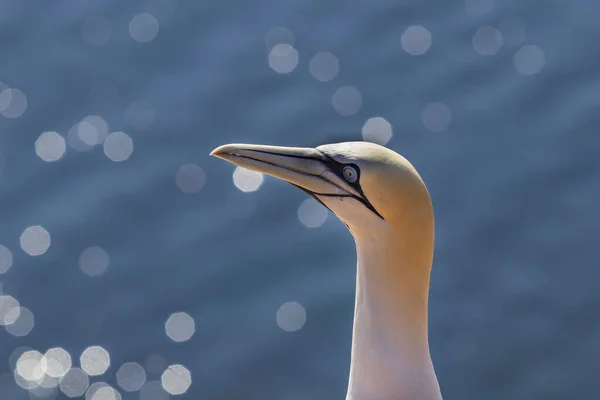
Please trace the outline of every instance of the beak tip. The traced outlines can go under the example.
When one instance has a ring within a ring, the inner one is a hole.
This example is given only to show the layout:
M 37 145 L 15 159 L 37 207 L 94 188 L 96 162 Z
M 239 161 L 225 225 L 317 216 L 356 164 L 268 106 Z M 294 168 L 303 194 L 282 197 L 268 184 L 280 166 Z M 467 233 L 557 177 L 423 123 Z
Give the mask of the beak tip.
M 212 150 L 209 154 L 209 156 L 211 156 L 219 158 L 223 158 L 223 155 L 227 154 L 229 145 L 222 145 Z

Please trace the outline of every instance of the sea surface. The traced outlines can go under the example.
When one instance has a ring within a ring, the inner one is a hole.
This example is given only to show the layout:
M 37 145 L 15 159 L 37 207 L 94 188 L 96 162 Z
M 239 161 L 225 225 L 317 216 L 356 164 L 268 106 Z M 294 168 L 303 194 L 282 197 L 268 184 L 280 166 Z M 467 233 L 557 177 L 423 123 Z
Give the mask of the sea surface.
M 412 161 L 429 187 L 436 215 L 436 247 L 430 294 L 430 343 L 436 370 L 445 400 L 597 399 L 600 388 L 600 242 L 600 3 L 590 0 L 557 1 L 492 0 L 256 1 L 95 0 L 69 1 L 0 0 L 0 215 L 0 287 L 3 294 L 19 302 L 22 320 L 0 328 L 0 400 L 67 398 L 54 379 L 15 383 L 16 362 L 24 352 L 61 348 L 71 356 L 73 369 L 106 358 L 79 360 L 89 346 L 101 346 L 110 357 L 109 369 L 100 367 L 88 382 L 106 382 L 126 399 L 295 400 L 344 399 L 348 377 L 356 259 L 353 240 L 343 224 L 289 184 L 239 171 L 207 154 L 218 145 L 234 142 L 305 146 L 364 138 L 383 142 Z M 145 370 L 145 386 L 127 393 L 117 378 L 121 365 L 135 361 Z M 191 373 L 166 383 L 184 394 L 167 395 L 163 370 L 179 364 Z M 168 338 L 168 318 L 177 315 L 179 342 Z M 102 396 L 89 393 L 87 400 L 111 400 L 107 389 Z

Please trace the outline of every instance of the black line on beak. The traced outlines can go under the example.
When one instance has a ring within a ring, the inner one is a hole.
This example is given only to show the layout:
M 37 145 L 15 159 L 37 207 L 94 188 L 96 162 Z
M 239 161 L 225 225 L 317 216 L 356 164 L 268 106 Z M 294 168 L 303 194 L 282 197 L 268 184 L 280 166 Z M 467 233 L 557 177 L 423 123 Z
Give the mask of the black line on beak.
M 384 217 L 380 214 L 368 200 L 365 195 L 360 185 L 360 174 L 359 177 L 355 184 L 349 183 L 361 196 L 357 196 L 350 194 L 346 195 L 332 194 L 325 194 L 313 192 L 298 185 L 292 184 L 310 195 L 316 200 L 330 211 L 335 214 L 332 210 L 323 203 L 323 201 L 316 196 L 331 197 L 346 197 L 353 198 L 362 203 L 363 205 L 380 218 L 385 221 Z M 297 158 L 308 160 L 314 160 L 322 162 L 331 171 L 335 173 L 342 179 L 345 180 L 342 171 L 345 165 L 338 162 L 329 156 L 316 150 L 322 156 L 318 158 L 312 157 L 308 157 L 261 150 L 252 150 L 253 152 L 265 154 L 276 155 L 284 157 Z M 232 154 L 235 156 L 249 159 L 278 167 L 281 166 L 261 160 L 254 159 L 250 157 Z M 292 169 L 289 170 L 305 175 L 319 177 L 319 175 L 307 174 L 303 172 Z

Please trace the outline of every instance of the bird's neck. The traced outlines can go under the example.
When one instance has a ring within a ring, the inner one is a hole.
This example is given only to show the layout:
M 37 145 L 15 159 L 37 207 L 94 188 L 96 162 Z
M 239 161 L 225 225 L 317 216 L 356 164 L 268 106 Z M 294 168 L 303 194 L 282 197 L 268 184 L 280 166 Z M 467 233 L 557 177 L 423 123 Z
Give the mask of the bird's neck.
M 433 242 L 429 244 L 398 237 L 392 233 L 384 235 L 379 234 L 356 237 L 358 265 L 351 362 L 347 400 L 441 400 L 441 394 L 430 356 L 427 331 L 427 305 Z

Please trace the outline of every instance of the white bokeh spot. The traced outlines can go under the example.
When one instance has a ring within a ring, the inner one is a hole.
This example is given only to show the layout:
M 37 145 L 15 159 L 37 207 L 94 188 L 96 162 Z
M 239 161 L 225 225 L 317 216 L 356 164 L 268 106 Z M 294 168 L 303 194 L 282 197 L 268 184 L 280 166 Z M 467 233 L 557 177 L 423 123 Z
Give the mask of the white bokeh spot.
M 50 162 L 57 161 L 63 157 L 66 151 L 66 141 L 61 135 L 53 131 L 48 131 L 42 133 L 35 142 L 35 149 L 36 153 L 43 161 Z
M 309 228 L 316 228 L 322 226 L 326 220 L 328 215 L 328 210 L 313 198 L 309 198 L 304 200 L 301 204 L 298 209 L 298 217 L 301 223 L 305 226 Z
M 26 110 L 28 105 L 27 97 L 21 90 L 14 88 L 5 88 L 0 91 L 0 112 L 4 117 L 12 119 L 21 117 Z
M 514 66 L 519 73 L 523 75 L 533 75 L 539 73 L 546 63 L 546 58 L 542 49 L 534 45 L 525 45 L 517 51 L 513 58 Z
M 356 87 L 350 86 L 345 86 L 337 89 L 334 93 L 332 97 L 332 104 L 334 108 L 340 115 L 344 116 L 348 116 L 356 114 L 362 106 L 362 96 L 360 92 Z
M 168 337 L 172 340 L 176 342 L 183 342 L 189 340 L 193 335 L 195 331 L 195 322 L 193 318 L 188 314 L 184 312 L 178 312 L 170 315 L 165 324 L 165 329 Z
M 92 376 L 96 376 L 104 374 L 110 365 L 110 356 L 108 352 L 103 348 L 99 346 L 90 346 L 84 350 L 80 358 L 80 363 L 81 367 L 88 375 Z
M 100 396 L 105 396 L 110 394 L 100 391 L 106 388 L 112 388 L 105 382 L 95 382 L 90 385 L 85 394 L 85 400 L 97 400 L 96 398 L 96 394 L 100 392 Z M 116 400 L 109 397 L 110 398 L 106 399 L 100 398 L 99 400 Z
M 30 310 L 25 307 L 19 307 L 18 309 L 14 309 L 7 315 L 7 319 L 12 320 L 16 314 L 17 315 L 16 319 L 11 323 L 5 326 L 6 331 L 13 336 L 18 337 L 22 337 L 28 335 L 32 330 L 35 324 L 35 319 L 33 314 Z
M 336 77 L 339 72 L 340 67 L 338 58 L 331 53 L 323 51 L 318 53 L 313 56 L 309 62 L 309 71 L 313 77 L 317 80 L 321 82 L 327 82 L 332 80 Z
M 104 152 L 107 157 L 111 160 L 115 162 L 121 162 L 126 160 L 130 157 L 133 152 L 134 144 L 133 146 L 133 141 L 130 136 L 123 132 L 112 132 L 106 139 L 104 143 Z
M 234 184 L 237 188 L 243 192 L 253 192 L 259 189 L 263 182 L 264 178 L 262 173 L 237 166 L 233 174 L 233 178 Z
M 69 398 L 73 398 L 82 396 L 87 390 L 89 385 L 89 377 L 82 369 L 78 368 L 71 368 L 60 380 L 59 386 L 61 391 Z
M 409 54 L 415 56 L 425 54 L 429 49 L 431 47 L 432 41 L 431 33 L 424 27 L 419 25 L 409 27 L 405 30 L 401 37 L 402 48 Z
M 381 117 L 374 117 L 368 119 L 365 123 L 362 128 L 362 135 L 364 140 L 382 145 L 387 144 L 392 137 L 392 127 L 390 123 L 385 119 Z
M 52 348 L 47 350 L 44 356 L 46 363 L 47 367 L 46 374 L 53 378 L 61 378 L 66 375 L 71 368 L 72 364 L 72 360 L 70 355 L 67 351 L 62 348 Z
M 205 181 L 205 173 L 203 169 L 198 165 L 194 164 L 186 164 L 181 166 L 177 173 L 175 178 L 177 187 L 184 193 L 188 194 L 192 194 L 197 193 L 204 187 Z
M 131 36 L 136 42 L 143 43 L 147 43 L 152 41 L 157 36 L 159 29 L 159 22 L 152 14 L 148 13 L 140 13 L 133 17 L 129 24 L 129 32 Z
M 146 382 L 146 375 L 145 371 L 143 367 L 137 363 L 133 362 L 129 362 L 122 365 L 117 372 L 116 377 L 118 385 L 125 391 L 132 392 L 139 391 Z
M 173 395 L 180 395 L 186 392 L 189 388 L 192 382 L 191 375 L 190 371 L 182 365 L 170 365 L 164 372 L 161 377 L 161 382 L 164 390 Z
M 279 327 L 284 330 L 289 332 L 294 331 L 301 329 L 304 325 L 306 321 L 306 312 L 303 306 L 297 302 L 286 302 L 280 306 L 276 314 L 276 321 Z
M 81 139 L 82 136 L 87 139 L 90 139 L 85 136 L 90 134 L 87 130 L 90 127 L 88 123 L 84 123 L 81 121 L 72 125 L 72 126 L 67 133 L 67 142 L 70 147 L 75 150 L 79 152 L 85 152 L 91 150 L 94 146 L 85 142 Z M 84 131 L 84 135 L 80 135 L 80 131 Z
M 98 246 L 92 246 L 85 249 L 81 254 L 78 261 L 81 271 L 87 275 L 93 277 L 100 276 L 105 273 L 109 266 L 110 262 L 110 256 L 104 249 Z
M 269 66 L 275 71 L 282 74 L 286 74 L 291 72 L 297 67 L 299 60 L 299 56 L 298 52 L 292 45 L 286 44 L 276 44 L 271 50 L 268 57 Z
M 104 142 L 109 132 L 109 127 L 106 121 L 102 117 L 95 115 L 89 115 L 82 119 L 76 126 L 77 138 L 88 147 L 98 145 Z
M 23 353 L 18 359 L 15 372 L 26 381 L 40 381 L 43 379 L 46 372 L 46 364 L 43 356 L 39 351 L 31 350 Z
M 3 326 L 9 325 L 15 323 L 19 317 L 21 308 L 19 302 L 13 297 L 9 295 L 0 295 L 0 325 Z
M 483 26 L 478 29 L 473 36 L 472 41 L 473 47 L 479 54 L 488 56 L 491 55 L 495 55 L 499 51 L 503 44 L 503 40 L 501 32 L 497 29 L 491 26 Z
M 12 252 L 8 248 L 3 245 L 0 245 L 0 274 L 3 274 L 7 272 L 11 267 L 13 263 L 13 257 Z
M 93 391 L 93 393 L 91 396 L 91 400 L 121 400 L 122 398 L 121 394 L 114 388 L 106 384 L 105 384 Z
M 20 244 L 23 251 L 32 256 L 39 256 L 44 254 L 50 248 L 51 240 L 49 232 L 41 226 L 37 225 L 26 228 L 20 237 Z
M 439 102 L 431 103 L 426 105 L 421 114 L 422 124 L 423 122 L 424 127 L 434 132 L 439 132 L 443 131 L 447 129 L 450 123 L 452 118 L 450 109 L 443 103 Z

